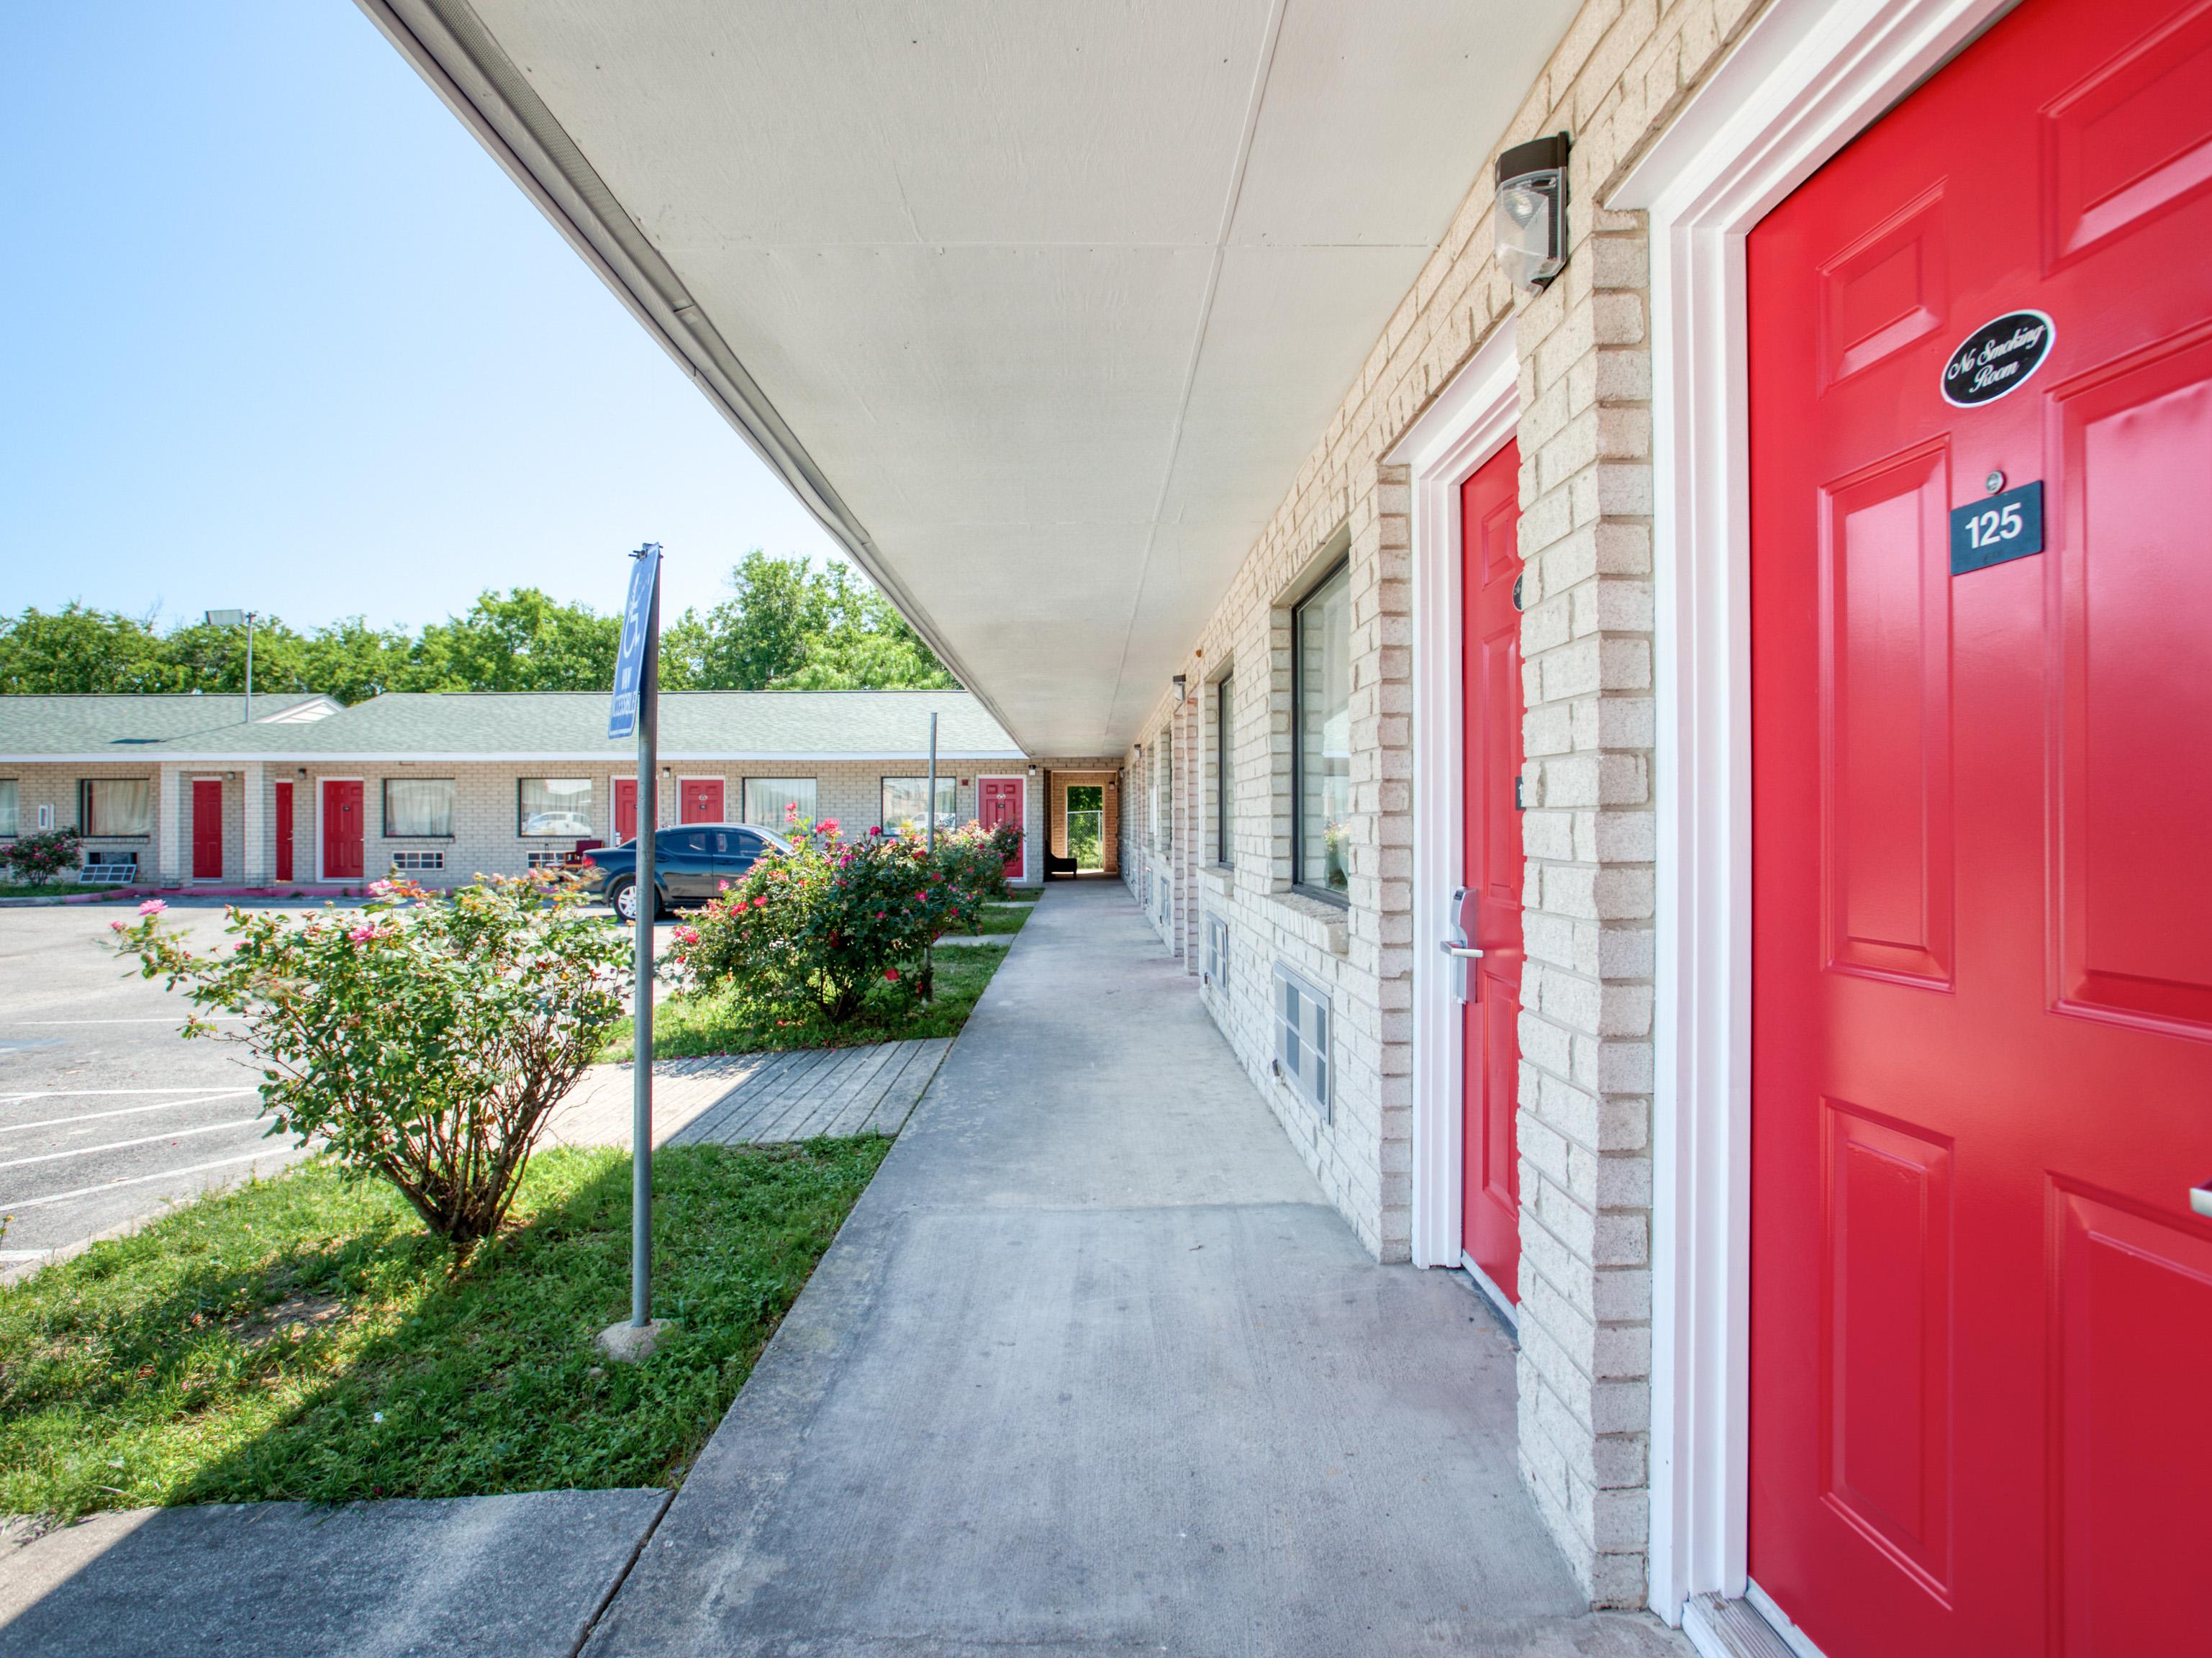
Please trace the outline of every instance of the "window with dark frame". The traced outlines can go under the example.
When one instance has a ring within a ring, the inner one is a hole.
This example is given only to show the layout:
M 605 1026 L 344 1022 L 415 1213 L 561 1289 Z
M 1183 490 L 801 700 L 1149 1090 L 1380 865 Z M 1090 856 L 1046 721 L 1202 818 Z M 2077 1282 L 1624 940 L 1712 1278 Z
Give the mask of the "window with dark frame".
M 1350 813 L 1350 604 L 1348 559 L 1338 562 L 1292 610 L 1292 882 L 1300 890 L 1340 903 L 1348 900 L 1347 822 Z
M 594 798 L 593 783 L 588 779 L 519 778 L 517 832 L 520 838 L 587 837 L 593 834 L 592 817 Z
M 1224 866 L 1233 865 L 1234 780 L 1233 776 L 1232 701 L 1233 676 L 1224 675 L 1216 683 L 1213 777 L 1215 797 L 1215 861 Z
M 885 776 L 881 779 L 881 825 L 886 833 L 896 833 L 902 823 L 910 821 L 921 826 L 928 808 L 928 778 L 925 775 L 904 777 Z M 957 823 L 956 777 L 943 774 L 937 778 L 937 823 L 939 829 L 949 829 Z
M 81 779 L 80 790 L 80 833 L 88 837 L 139 837 L 151 835 L 154 813 L 152 780 L 143 778 Z

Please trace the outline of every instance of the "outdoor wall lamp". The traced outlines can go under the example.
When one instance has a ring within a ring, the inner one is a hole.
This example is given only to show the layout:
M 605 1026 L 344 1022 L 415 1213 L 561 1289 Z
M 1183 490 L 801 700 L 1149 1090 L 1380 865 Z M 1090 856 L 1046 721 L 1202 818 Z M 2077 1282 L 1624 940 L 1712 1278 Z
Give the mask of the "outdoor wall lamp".
M 1499 155 L 1496 167 L 1495 247 L 1500 267 L 1516 288 L 1539 290 L 1556 276 L 1566 261 L 1565 216 L 1569 137 L 1562 132 L 1510 146 Z
M 1184 702 L 1187 694 L 1187 676 L 1182 674 L 1173 675 L 1172 682 L 1175 690 L 1176 705 L 1180 706 Z
M 1028 775 L 1033 778 L 1038 774 L 1038 767 L 1033 763 L 1028 767 Z

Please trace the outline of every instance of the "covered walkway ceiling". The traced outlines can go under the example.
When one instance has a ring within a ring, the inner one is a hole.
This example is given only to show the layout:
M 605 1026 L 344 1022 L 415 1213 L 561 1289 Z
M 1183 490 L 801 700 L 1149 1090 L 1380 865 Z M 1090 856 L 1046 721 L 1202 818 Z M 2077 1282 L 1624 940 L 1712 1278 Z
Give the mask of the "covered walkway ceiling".
M 1573 12 L 1568 0 L 389 0 L 360 3 L 1031 754 L 1117 752 L 1150 708 L 1295 476 Z

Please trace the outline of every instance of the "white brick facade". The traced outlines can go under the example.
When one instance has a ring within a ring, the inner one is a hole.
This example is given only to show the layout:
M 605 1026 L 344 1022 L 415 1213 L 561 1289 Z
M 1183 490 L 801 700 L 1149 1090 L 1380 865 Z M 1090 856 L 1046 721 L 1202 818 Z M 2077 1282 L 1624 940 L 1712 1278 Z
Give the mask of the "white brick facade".
M 1592 0 L 1574 21 L 1501 142 L 1565 131 L 1571 136 L 1569 264 L 1548 290 L 1518 303 L 1495 266 L 1486 168 L 1181 667 L 1191 691 L 1180 708 L 1164 694 L 1124 760 L 1131 790 L 1125 876 L 1177 955 L 1197 973 L 1207 914 L 1229 924 L 1229 982 L 1206 989 L 1207 1005 L 1286 1130 L 1367 1246 L 1386 1261 L 1408 1257 L 1412 1142 L 1412 648 L 1407 474 L 1384 458 L 1504 318 L 1516 316 L 1522 509 L 1526 907 L 1519 1130 L 1522 1199 L 1519 1382 L 1523 1477 L 1594 1600 L 1612 1606 L 1645 1600 L 1650 1357 L 1650 1123 L 1654 851 L 1649 261 L 1640 217 L 1597 205 L 1753 16 L 1757 0 Z M 1348 904 L 1341 908 L 1291 889 L 1290 610 L 1342 549 L 1352 574 L 1352 762 Z M 1327 1121 L 1273 1074 L 1273 969 L 1281 963 L 1330 998 L 1334 1096 Z M 1141 810 L 1154 751 L 1165 741 L 1176 755 L 1173 845 L 1158 845 Z M 1225 774 L 1235 805 L 1231 867 L 1207 846 L 1212 790 Z M 1212 683 L 1232 674 L 1233 753 L 1213 755 Z

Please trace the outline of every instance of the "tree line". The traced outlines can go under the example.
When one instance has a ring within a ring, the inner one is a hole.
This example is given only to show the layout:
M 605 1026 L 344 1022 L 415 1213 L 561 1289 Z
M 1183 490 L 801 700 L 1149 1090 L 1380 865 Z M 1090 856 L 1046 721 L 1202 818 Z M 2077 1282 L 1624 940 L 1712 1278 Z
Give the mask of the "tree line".
M 255 625 L 254 689 L 323 693 L 349 705 L 386 691 L 606 690 L 611 683 L 621 618 L 521 586 L 502 595 L 487 590 L 465 613 L 414 631 L 374 628 L 358 615 L 303 632 L 271 616 Z M 951 687 L 955 683 L 917 633 L 866 580 L 842 562 L 817 568 L 809 558 L 775 558 L 756 549 L 732 570 L 729 597 L 702 613 L 694 607 L 662 628 L 660 683 L 667 689 L 823 689 Z M 70 604 L 52 613 L 33 608 L 0 621 L 0 694 L 235 691 L 245 688 L 246 630 L 193 623 L 161 629 L 155 620 Z

